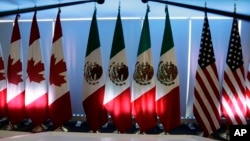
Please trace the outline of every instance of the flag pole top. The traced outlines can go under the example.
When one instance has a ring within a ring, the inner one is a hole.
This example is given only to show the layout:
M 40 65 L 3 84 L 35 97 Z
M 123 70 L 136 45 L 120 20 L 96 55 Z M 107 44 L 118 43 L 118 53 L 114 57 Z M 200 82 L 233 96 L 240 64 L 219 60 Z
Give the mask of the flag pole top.
M 98 11 L 97 10 L 96 1 L 94 4 L 94 12 Z
M 237 0 L 234 0 L 234 13 L 236 13 L 236 6 L 237 8 L 236 4 Z
M 18 1 L 18 2 L 17 14 L 18 18 L 22 15 L 19 14 L 20 5 L 20 2 Z
M 119 0 L 118 5 L 118 10 L 120 13 L 121 5 L 121 0 Z
M 150 12 L 150 7 L 148 3 L 147 4 L 147 12 Z
M 165 8 L 165 14 L 168 14 L 168 5 L 166 3 Z
M 60 3 L 61 5 L 60 0 L 59 1 L 59 3 L 58 12 L 61 13 L 61 10 Z
M 205 9 L 204 7 L 205 11 L 204 9 L 205 15 L 206 17 L 207 15 L 207 3 L 206 0 L 204 6 L 205 4 Z
M 61 12 L 61 8 L 59 6 L 58 11 L 60 14 Z
M 34 9 L 35 16 L 37 14 L 36 5 L 35 6 L 35 11 Z
M 19 6 L 16 14 L 17 15 L 17 19 L 18 18 L 22 17 L 21 16 L 19 12 Z
M 236 9 L 237 5 L 236 7 L 236 1 L 234 4 L 234 11 L 236 14 Z

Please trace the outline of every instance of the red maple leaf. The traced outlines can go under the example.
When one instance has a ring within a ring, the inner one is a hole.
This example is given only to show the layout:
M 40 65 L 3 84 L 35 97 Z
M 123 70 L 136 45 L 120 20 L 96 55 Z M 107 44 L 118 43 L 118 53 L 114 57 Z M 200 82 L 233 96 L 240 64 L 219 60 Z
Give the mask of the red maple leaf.
M 17 85 L 19 85 L 17 84 L 23 81 L 21 77 L 22 77 L 21 73 L 22 69 L 22 64 L 20 60 L 20 59 L 13 64 L 13 60 L 15 59 L 12 59 L 9 55 L 8 63 L 8 67 L 7 74 L 8 80 L 9 82 L 14 84 Z
M 50 84 L 53 84 L 57 86 L 62 86 L 60 85 L 64 83 L 67 81 L 63 78 L 65 78 L 65 75 L 62 75 L 60 74 L 66 71 L 66 65 L 64 61 L 63 60 L 62 58 L 59 62 L 56 63 L 56 59 L 54 55 L 54 53 L 51 57 L 50 73 Z
M 38 83 L 44 80 L 45 80 L 44 75 L 43 73 L 40 73 L 44 71 L 44 64 L 40 61 L 36 64 L 34 64 L 35 62 L 32 57 L 28 62 L 27 71 L 28 76 L 31 82 L 34 81 L 34 82 L 38 82 Z
M 4 63 L 2 57 L 0 57 L 0 70 L 3 71 L 4 69 Z M 5 79 L 4 74 L 3 72 L 0 72 L 0 80 L 4 80 Z

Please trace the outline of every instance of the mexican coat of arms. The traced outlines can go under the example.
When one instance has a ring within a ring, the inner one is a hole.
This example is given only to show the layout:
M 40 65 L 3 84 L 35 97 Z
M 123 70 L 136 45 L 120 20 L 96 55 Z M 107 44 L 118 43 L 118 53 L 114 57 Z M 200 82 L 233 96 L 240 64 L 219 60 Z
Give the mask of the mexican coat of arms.
M 112 82 L 116 85 L 121 86 L 126 84 L 126 80 L 127 80 L 129 75 L 128 66 L 122 62 L 121 63 L 117 62 L 112 62 L 109 67 L 109 77 Z
M 157 78 L 162 84 L 166 85 L 170 85 L 174 84 L 174 80 L 176 79 L 178 74 L 177 67 L 171 62 L 165 62 L 165 63 L 162 61 L 161 60 L 158 66 Z
M 99 79 L 100 79 L 103 73 L 102 66 L 101 66 L 95 62 L 86 62 L 85 66 L 84 67 L 84 77 L 87 82 L 92 85 L 94 85 L 98 83 L 99 83 Z
M 135 81 L 137 83 L 141 85 L 147 85 L 151 83 L 151 79 L 152 79 L 154 74 L 154 70 L 152 66 L 147 62 L 137 62 L 135 66 L 135 70 L 134 73 L 133 78 Z

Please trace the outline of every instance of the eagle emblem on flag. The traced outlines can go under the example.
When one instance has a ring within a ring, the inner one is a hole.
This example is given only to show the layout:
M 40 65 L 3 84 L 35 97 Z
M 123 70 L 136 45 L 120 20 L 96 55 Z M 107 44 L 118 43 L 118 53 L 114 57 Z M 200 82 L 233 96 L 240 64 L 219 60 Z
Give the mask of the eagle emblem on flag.
M 141 64 L 141 62 L 137 62 L 135 66 L 135 69 L 133 77 L 136 83 L 140 84 L 141 85 L 146 85 L 150 84 L 151 79 L 152 79 L 154 74 L 154 70 L 152 66 L 147 62 L 146 63 L 142 62 Z
M 86 62 L 85 66 L 84 67 L 84 77 L 87 82 L 92 85 L 98 84 L 99 83 L 99 79 L 100 79 L 103 73 L 102 66 L 98 64 L 95 62 Z
M 116 85 L 121 86 L 126 84 L 126 82 L 125 82 L 127 79 L 129 74 L 128 70 L 128 66 L 122 62 L 120 63 L 116 62 L 112 62 L 110 66 L 109 67 L 109 77 L 112 82 Z
M 166 62 L 160 61 L 159 66 L 158 64 L 157 78 L 160 82 L 161 83 L 164 85 L 166 85 L 166 86 L 174 84 L 174 81 L 177 77 L 178 73 L 176 65 L 171 62 Z

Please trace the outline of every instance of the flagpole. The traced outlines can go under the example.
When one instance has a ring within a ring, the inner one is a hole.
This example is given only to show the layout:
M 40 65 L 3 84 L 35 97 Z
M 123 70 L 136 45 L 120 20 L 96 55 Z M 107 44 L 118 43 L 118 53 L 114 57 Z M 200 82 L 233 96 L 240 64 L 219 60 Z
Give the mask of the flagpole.
M 17 10 L 12 10 L 8 11 L 0 12 L 0 17 L 12 15 L 19 13 L 18 14 L 31 12 L 36 11 L 38 11 L 50 9 L 61 7 L 63 7 L 75 5 L 84 4 L 84 3 L 97 2 L 98 4 L 102 4 L 106 1 L 104 0 L 88 0 L 82 1 L 83 0 L 79 1 L 69 2 L 56 4 L 41 6 L 37 6 L 29 8 L 25 8 L 21 9 L 18 8 Z
M 226 119 L 226 127 L 225 138 L 228 140 L 230 140 L 230 125 L 227 121 Z M 235 16 L 236 12 L 236 3 L 234 3 L 234 12 L 233 10 Z
M 140 0 L 144 3 L 147 3 L 149 1 L 161 3 L 166 4 L 172 5 L 174 6 L 186 8 L 200 11 L 205 11 L 205 10 L 210 13 L 217 14 L 225 16 L 232 17 L 236 16 L 238 18 L 243 20 L 250 21 L 250 15 L 241 14 L 237 13 L 236 15 L 236 13 L 228 12 L 220 10 L 210 8 L 206 8 L 192 5 L 185 4 L 174 2 L 159 0 Z

